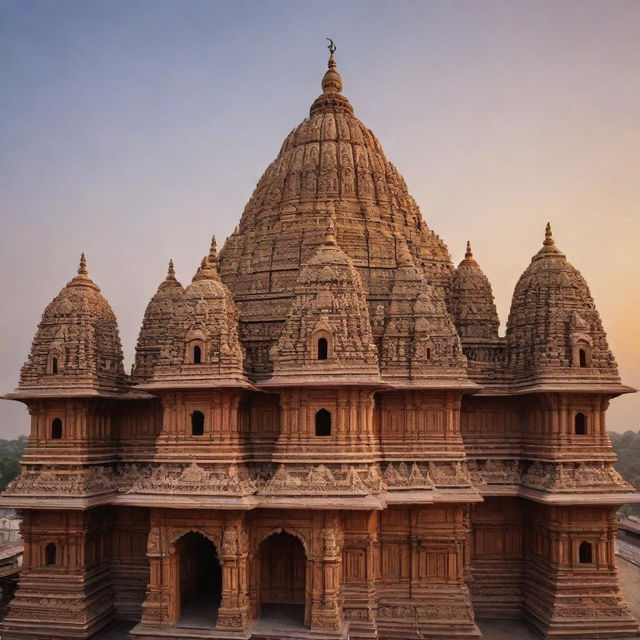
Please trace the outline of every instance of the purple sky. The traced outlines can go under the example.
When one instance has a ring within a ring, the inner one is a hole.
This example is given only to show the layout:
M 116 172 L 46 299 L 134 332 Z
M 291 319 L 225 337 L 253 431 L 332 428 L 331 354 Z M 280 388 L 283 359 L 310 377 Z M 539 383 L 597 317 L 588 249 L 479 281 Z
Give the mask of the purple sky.
M 546 220 L 551 220 L 557 244 L 588 280 L 626 384 L 640 387 L 640 269 L 638 241 L 640 234 L 640 4 L 635 0 L 574 0 L 306 1 L 95 0 L 91 2 L 0 0 L 0 256 L 0 391 L 13 390 L 43 308 L 75 273 L 80 251 L 87 251 L 90 272 L 117 314 L 128 369 L 144 309 L 173 256 L 180 280 L 188 282 L 215 232 L 221 241 L 233 230 L 259 176 L 275 156 L 285 136 L 309 111 L 326 64 L 325 36 L 334 37 L 345 91 L 363 122 L 377 134 L 389 158 L 403 174 L 429 225 L 445 239 L 457 264 L 467 239 L 492 283 L 503 326 L 515 282 L 541 244 Z M 640 394 L 613 400 L 608 416 L 610 430 L 640 429 Z M 0 437 L 27 433 L 28 419 L 22 404 L 1 401 Z

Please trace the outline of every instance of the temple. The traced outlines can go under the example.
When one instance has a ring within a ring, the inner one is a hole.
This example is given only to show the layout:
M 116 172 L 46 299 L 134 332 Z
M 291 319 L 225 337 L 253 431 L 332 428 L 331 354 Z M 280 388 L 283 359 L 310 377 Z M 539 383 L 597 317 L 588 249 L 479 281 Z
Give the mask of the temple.
M 16 390 L 4 397 L 26 404 L 32 425 L 21 473 L 2 495 L 2 506 L 23 510 L 24 561 L 17 594 L 0 628 L 3 640 L 88 639 L 116 619 L 132 623 L 131 640 L 304 638 L 367 640 L 480 638 L 478 618 L 522 618 L 545 639 L 635 638 L 640 630 L 618 589 L 614 551 L 617 507 L 640 498 L 616 471 L 604 419 L 610 399 L 633 390 L 623 385 L 588 286 L 555 243 L 550 226 L 515 288 L 505 336 L 501 336 L 491 286 L 468 245 L 464 260 L 455 268 L 444 242 L 427 226 L 403 179 L 345 97 L 332 49 L 321 93 L 259 181 L 236 228 L 218 254 L 215 238 L 188 286 L 178 283 L 172 264 L 146 308 L 131 375 L 125 374 L 116 317 L 90 274 L 83 254 L 78 272 L 45 309 Z

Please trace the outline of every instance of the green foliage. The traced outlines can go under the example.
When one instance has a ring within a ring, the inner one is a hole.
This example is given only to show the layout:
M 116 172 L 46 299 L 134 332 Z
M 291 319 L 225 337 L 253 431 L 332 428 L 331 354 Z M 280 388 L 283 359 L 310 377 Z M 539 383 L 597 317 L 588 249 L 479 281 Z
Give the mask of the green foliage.
M 8 483 L 18 475 L 20 471 L 20 460 L 27 443 L 27 436 L 21 436 L 17 439 L 13 440 L 8 440 L 0 439 L 0 491 L 5 489 Z
M 609 434 L 614 450 L 618 458 L 615 467 L 627 481 L 640 491 L 640 432 L 628 431 L 622 434 L 611 432 Z M 619 512 L 620 515 L 633 515 L 640 516 L 640 505 L 635 504 L 633 505 L 624 505 Z

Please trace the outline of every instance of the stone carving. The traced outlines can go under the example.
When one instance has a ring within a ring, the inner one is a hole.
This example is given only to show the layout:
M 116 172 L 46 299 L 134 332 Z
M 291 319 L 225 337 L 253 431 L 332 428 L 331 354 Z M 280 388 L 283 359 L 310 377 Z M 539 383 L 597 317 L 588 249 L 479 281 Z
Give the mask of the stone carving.
M 536 489 L 553 492 L 563 492 L 600 493 L 604 491 L 611 492 L 628 492 L 634 490 L 613 467 L 610 463 L 600 462 L 563 463 L 555 464 L 551 463 L 533 462 L 522 477 L 522 484 Z
M 419 465 L 415 462 L 409 466 L 404 461 L 397 464 L 389 463 L 383 474 L 383 479 L 386 485 L 389 490 L 402 489 L 433 489 L 435 485 L 431 479 L 427 465 L 423 465 L 424 472 L 421 470 Z
M 83 253 L 77 274 L 45 309 L 32 345 L 29 358 L 21 370 L 19 390 L 23 392 L 41 389 L 68 391 L 80 394 L 84 391 L 92 390 L 106 393 L 123 391 L 125 382 L 122 350 L 115 315 L 97 285 L 89 278 L 85 257 Z
M 334 379 L 355 378 L 363 382 L 379 380 L 378 358 L 370 326 L 368 310 L 360 277 L 352 262 L 337 244 L 331 219 L 324 242 L 300 271 L 293 300 L 279 340 L 271 349 L 271 358 L 274 364 L 273 382 L 281 382 L 291 379 L 312 380 L 321 377 Z M 328 344 L 326 357 L 319 359 L 317 342 L 322 337 Z
M 366 495 L 372 493 L 381 493 L 384 489 L 384 485 L 376 465 L 367 466 L 339 465 L 318 465 L 309 467 L 305 465 L 290 465 L 280 464 L 271 477 L 259 491 L 262 495 Z
M 234 464 L 230 465 L 211 465 L 201 466 L 195 463 L 188 465 L 168 464 L 145 466 L 123 466 L 120 470 L 120 490 L 129 493 L 174 495 L 174 494 L 197 495 L 249 495 L 255 492 L 256 487 L 246 468 Z
M 521 480 L 520 460 L 507 460 L 490 458 L 486 460 L 471 460 L 467 463 L 468 469 L 474 484 L 477 486 L 484 485 L 510 485 L 519 484 Z
M 566 375 L 596 377 L 601 381 L 620 382 L 616 363 L 609 349 L 603 327 L 584 277 L 566 260 L 565 256 L 556 246 L 548 224 L 545 239 L 542 247 L 520 278 L 515 288 L 507 327 L 508 363 L 511 374 L 522 381 L 535 376 L 552 378 Z M 581 368 L 574 360 L 573 354 L 572 329 L 584 334 L 589 327 L 590 355 L 590 366 Z
M 5 490 L 6 495 L 61 497 L 84 497 L 110 493 L 117 489 L 117 485 L 112 475 L 111 469 L 102 466 L 80 467 L 73 467 L 47 465 L 43 466 L 24 467 L 20 475 L 13 480 Z
M 465 256 L 458 266 L 450 284 L 448 299 L 448 306 L 461 339 L 469 338 L 480 339 L 498 339 L 499 321 L 494 301 L 491 285 L 473 256 L 470 243 L 468 241 Z
M 190 384 L 195 386 L 212 385 L 217 381 L 234 382 L 239 385 L 245 384 L 243 354 L 239 339 L 238 324 L 238 314 L 231 292 L 221 283 L 218 271 L 217 244 L 213 237 L 210 252 L 202 261 L 190 285 L 183 290 L 176 280 L 171 267 L 167 278 L 149 304 L 138 341 L 137 364 L 134 377 L 147 388 L 177 384 Z M 150 356 L 154 362 L 153 367 L 147 363 Z

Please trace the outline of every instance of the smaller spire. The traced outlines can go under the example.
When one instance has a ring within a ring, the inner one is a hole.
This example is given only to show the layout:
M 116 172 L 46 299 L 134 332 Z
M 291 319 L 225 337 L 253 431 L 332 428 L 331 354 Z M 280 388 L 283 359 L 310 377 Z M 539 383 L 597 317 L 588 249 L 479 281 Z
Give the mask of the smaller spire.
M 169 262 L 166 280 L 176 280 L 175 275 L 174 264 L 172 259 L 170 259 Z
M 211 264 L 217 264 L 217 244 L 215 234 L 212 237 L 208 259 Z
M 326 229 L 324 242 L 325 246 L 335 246 L 337 243 L 335 232 L 335 220 L 331 214 L 328 218 L 327 228 Z
M 396 259 L 399 266 L 408 267 L 406 266 L 416 267 L 409 249 L 405 238 L 399 233 L 395 233 L 396 255 Z
M 67 283 L 67 286 L 87 286 L 99 291 L 99 287 L 90 279 L 88 272 L 86 256 L 84 252 L 82 252 L 80 257 L 79 266 L 76 274 L 71 281 Z
M 470 241 L 467 241 L 466 247 L 465 258 L 466 259 L 472 258 L 473 256 Z
M 80 259 L 79 266 L 77 273 L 79 276 L 83 276 L 88 277 L 88 273 L 86 257 L 84 252 L 82 252 L 81 255 Z
M 555 242 L 552 235 L 551 226 L 549 222 L 547 222 L 545 233 L 545 238 L 544 243 L 543 241 L 544 246 L 551 246 L 555 244 Z

